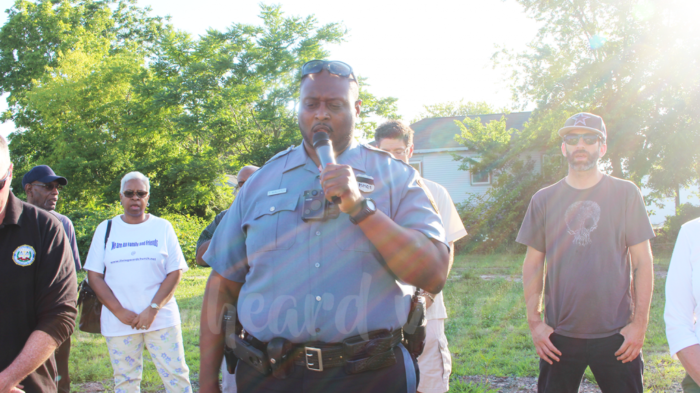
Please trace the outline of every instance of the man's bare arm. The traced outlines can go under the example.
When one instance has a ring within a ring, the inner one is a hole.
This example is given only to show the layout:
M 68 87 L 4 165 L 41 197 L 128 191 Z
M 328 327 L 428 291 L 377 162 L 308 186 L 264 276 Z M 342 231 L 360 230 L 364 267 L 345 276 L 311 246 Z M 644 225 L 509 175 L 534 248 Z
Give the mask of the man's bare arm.
M 209 265 L 202 258 L 205 253 L 208 249 L 211 240 L 209 240 L 205 242 L 197 249 L 196 256 L 196 263 L 201 266 L 205 267 L 209 267 Z
M 388 267 L 400 278 L 407 283 L 425 290 L 431 293 L 439 293 L 445 285 L 449 263 L 449 249 L 445 244 L 429 238 L 419 231 L 402 227 L 396 223 L 382 212 L 378 211 L 358 224 L 367 237 L 377 249 L 384 259 Z
M 440 241 L 431 239 L 417 230 L 402 227 L 381 211 L 377 210 L 375 214 L 369 216 L 358 224 L 360 228 L 382 256 L 390 270 L 405 282 L 432 293 L 440 293 L 446 281 L 449 255 L 447 246 Z M 361 202 L 364 198 L 360 191 L 352 169 L 349 165 L 328 164 L 323 170 L 321 176 L 321 182 L 326 198 L 330 200 L 335 196 L 340 197 L 341 201 L 338 206 L 341 211 L 352 216 L 358 213 L 361 208 Z
M 218 374 L 224 354 L 224 332 L 222 326 L 222 319 L 224 306 L 232 306 L 236 305 L 241 288 L 243 284 L 228 280 L 213 270 L 212 271 L 206 285 L 200 319 L 200 392 L 220 392 Z
M 628 248 L 631 258 L 632 280 L 634 286 L 633 291 L 634 299 L 633 299 L 635 311 L 632 322 L 623 328 L 620 333 L 625 339 L 622 345 L 615 354 L 619 360 L 625 363 L 630 362 L 638 356 L 642 348 L 649 319 L 649 315 L 653 289 L 654 276 L 653 265 L 653 259 L 649 239 Z
M 553 329 L 544 322 L 541 318 L 541 310 L 545 271 L 545 253 L 528 246 L 527 253 L 523 265 L 523 282 L 528 324 L 531 331 L 532 338 L 538 355 L 544 360 L 551 364 L 553 360 L 558 362 L 561 353 L 552 343 L 550 339 Z
M 29 337 L 22 350 L 12 363 L 4 370 L 0 374 L 0 393 L 10 392 L 15 387 L 31 373 L 44 363 L 56 349 L 58 345 L 53 337 L 43 331 L 35 330 Z
M 683 366 L 686 371 L 696 383 L 700 385 L 700 344 L 696 344 L 688 347 L 684 348 L 677 353 L 677 355 Z

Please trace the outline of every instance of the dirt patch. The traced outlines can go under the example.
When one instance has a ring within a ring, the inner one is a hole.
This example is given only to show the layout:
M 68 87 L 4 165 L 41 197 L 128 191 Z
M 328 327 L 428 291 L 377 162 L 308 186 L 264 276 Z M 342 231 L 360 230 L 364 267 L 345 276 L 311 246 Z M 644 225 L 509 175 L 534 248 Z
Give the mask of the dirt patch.
M 487 383 L 490 389 L 497 389 L 498 392 L 503 393 L 512 393 L 537 392 L 537 377 L 495 377 L 491 376 L 487 377 L 481 376 L 466 376 L 459 379 L 465 382 L 471 382 L 479 384 Z M 594 384 L 588 381 L 584 380 L 579 390 L 579 393 L 601 393 L 601 390 Z
M 108 391 L 106 387 L 105 388 L 106 382 L 104 385 L 100 382 L 89 382 L 81 384 L 74 384 L 76 383 L 71 384 L 71 390 L 84 393 L 92 393 Z
M 488 274 L 484 275 L 475 276 L 482 280 L 489 281 L 499 279 L 503 279 L 507 281 L 516 282 L 522 282 L 522 277 L 518 276 L 514 276 L 501 274 Z M 452 274 L 447 280 L 455 280 L 462 279 L 463 276 L 458 274 Z

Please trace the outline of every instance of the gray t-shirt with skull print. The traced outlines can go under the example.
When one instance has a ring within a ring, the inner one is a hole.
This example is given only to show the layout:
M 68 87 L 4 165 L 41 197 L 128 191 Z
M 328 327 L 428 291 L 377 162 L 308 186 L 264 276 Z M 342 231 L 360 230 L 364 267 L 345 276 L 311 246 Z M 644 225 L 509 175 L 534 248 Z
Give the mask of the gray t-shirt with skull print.
M 545 321 L 558 334 L 569 337 L 586 339 L 609 337 L 619 332 L 630 320 L 632 308 L 629 247 L 654 237 L 654 233 L 649 221 L 641 193 L 634 183 L 605 175 L 594 187 L 581 190 L 569 186 L 564 179 L 553 185 L 540 190 L 532 198 L 516 241 L 545 253 L 546 265 L 545 290 Z

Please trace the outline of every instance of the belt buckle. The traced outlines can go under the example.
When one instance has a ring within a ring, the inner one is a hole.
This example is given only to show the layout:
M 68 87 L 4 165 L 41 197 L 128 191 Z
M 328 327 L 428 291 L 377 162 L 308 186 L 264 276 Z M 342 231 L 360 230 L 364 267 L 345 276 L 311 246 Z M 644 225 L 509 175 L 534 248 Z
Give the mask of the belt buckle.
M 320 348 L 309 347 L 305 347 L 305 356 L 306 368 L 312 371 L 320 372 L 324 370 L 323 365 L 322 356 L 322 352 Z

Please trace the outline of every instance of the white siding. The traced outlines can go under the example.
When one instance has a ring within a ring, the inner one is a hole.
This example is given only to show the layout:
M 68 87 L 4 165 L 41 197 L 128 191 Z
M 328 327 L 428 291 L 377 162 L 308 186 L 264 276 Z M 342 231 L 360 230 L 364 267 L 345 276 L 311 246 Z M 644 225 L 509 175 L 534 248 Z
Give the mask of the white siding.
M 464 201 L 468 198 L 468 193 L 477 194 L 483 194 L 489 189 L 490 185 L 471 185 L 470 176 L 468 171 L 459 170 L 460 162 L 453 160 L 452 154 L 445 152 L 435 152 L 431 153 L 415 153 L 410 161 L 415 162 L 421 161 L 422 165 L 423 177 L 442 185 L 447 189 L 455 203 L 460 203 Z

